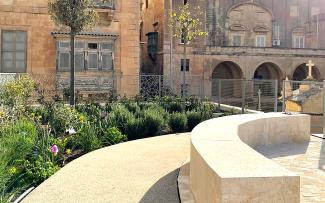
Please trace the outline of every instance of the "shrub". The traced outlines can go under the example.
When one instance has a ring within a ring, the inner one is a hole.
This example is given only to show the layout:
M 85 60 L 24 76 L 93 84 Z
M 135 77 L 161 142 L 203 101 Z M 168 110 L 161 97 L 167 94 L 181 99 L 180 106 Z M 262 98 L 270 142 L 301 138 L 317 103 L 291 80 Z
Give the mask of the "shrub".
M 128 138 L 128 140 L 132 140 L 139 139 L 144 137 L 147 129 L 143 118 L 135 118 L 128 120 L 128 121 L 126 125 L 125 132 Z
M 172 102 L 167 105 L 166 104 L 167 111 L 169 111 L 171 113 L 179 112 L 180 113 L 184 112 L 185 108 L 185 103 L 183 103 L 179 101 L 174 101 Z
M 213 118 L 213 114 L 216 110 L 216 109 L 215 105 L 209 103 L 205 103 L 203 104 L 196 110 L 202 113 L 202 121 L 207 120 Z
M 34 125 L 34 123 L 25 119 L 24 120 L 20 120 L 14 123 L 10 126 L 1 130 L 0 140 L 2 147 L 2 149 L 0 149 L 0 152 L 7 157 L 9 164 L 15 160 L 18 159 L 24 159 L 29 154 L 31 154 L 33 148 L 37 137 L 37 129 Z
M 186 109 L 184 110 L 188 111 L 192 111 L 200 107 L 201 103 L 202 104 L 198 98 L 192 97 L 188 97 L 190 98 L 186 98 Z
M 181 113 L 175 113 L 171 115 L 169 121 L 169 127 L 171 128 L 172 132 L 177 133 L 184 132 L 186 128 L 187 120 L 187 118 L 185 114 Z
M 161 107 L 159 108 L 150 108 L 144 111 L 144 124 L 146 128 L 145 133 L 144 132 L 145 137 L 149 136 L 153 136 L 155 135 L 160 131 L 164 124 L 164 118 L 165 112 Z
M 202 114 L 200 112 L 194 111 L 188 111 L 186 114 L 188 123 L 186 124 L 188 124 L 188 128 L 190 131 L 201 122 L 202 122 Z
M 140 109 L 140 108 L 138 104 L 134 102 L 129 102 L 124 104 L 125 106 L 130 112 L 135 113 L 141 110 Z
M 2 88 L 1 95 L 0 94 L 1 101 L 3 104 L 8 106 L 12 108 L 15 107 L 15 108 L 23 111 L 26 106 L 28 102 L 28 100 L 32 95 L 36 87 L 36 83 L 28 76 L 24 75 L 25 76 L 20 76 L 14 80 L 6 83 Z
M 51 176 L 61 168 L 50 160 L 45 159 L 41 156 L 37 156 L 30 160 L 17 160 L 16 163 L 16 167 L 20 174 L 24 174 L 24 178 L 23 178 L 25 183 L 31 183 L 38 184 L 42 182 Z
M 59 105 L 55 105 L 49 109 L 49 114 L 51 115 L 49 119 L 50 124 L 52 128 L 52 129 L 57 137 L 60 136 L 65 133 L 68 129 L 72 128 L 77 129 L 80 125 L 80 123 L 82 123 L 86 121 L 86 117 L 84 115 L 80 114 L 73 108 L 69 106 L 66 106 L 62 104 L 57 104 Z
M 104 143 L 104 145 L 112 145 L 117 144 L 122 142 L 127 141 L 127 137 L 120 132 L 118 128 L 114 127 L 112 127 L 104 130 L 103 135 L 101 138 L 102 143 Z
M 134 117 L 132 113 L 128 111 L 128 109 L 124 106 L 120 104 L 116 104 L 118 105 L 113 106 L 112 111 L 109 113 L 108 118 L 108 122 L 111 127 L 117 127 L 123 133 L 125 133 L 126 124 Z
M 94 126 L 89 123 L 85 123 L 87 124 L 84 124 L 74 137 L 73 144 L 79 149 L 83 150 L 84 152 L 88 152 L 101 148 L 102 146 L 100 139 L 97 137 L 97 133 Z

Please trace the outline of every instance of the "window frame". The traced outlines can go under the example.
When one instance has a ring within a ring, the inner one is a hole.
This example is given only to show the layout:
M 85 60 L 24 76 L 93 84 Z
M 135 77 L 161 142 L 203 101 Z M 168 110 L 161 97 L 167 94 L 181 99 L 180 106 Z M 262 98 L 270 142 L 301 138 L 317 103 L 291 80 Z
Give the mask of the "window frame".
M 77 54 L 83 54 L 83 68 L 77 68 L 77 64 L 75 62 L 75 67 L 76 71 L 80 72 L 83 71 L 114 71 L 114 60 L 115 44 L 116 46 L 115 40 L 111 39 L 112 40 L 105 40 L 85 39 L 78 39 L 75 43 L 79 43 L 79 42 L 83 43 L 83 47 L 75 47 L 75 58 Z M 71 53 L 70 46 L 70 41 L 67 39 L 58 39 L 56 43 L 57 43 L 57 59 L 56 57 L 57 65 L 57 71 L 69 71 L 69 67 L 61 67 L 61 62 L 60 53 L 68 53 L 69 55 L 69 60 L 70 58 Z M 105 54 L 109 54 L 110 56 L 111 65 L 106 67 L 104 67 L 103 56 Z M 90 55 L 92 54 L 97 55 L 96 58 L 96 68 L 94 67 L 90 67 Z M 88 47 L 88 44 L 90 44 L 93 43 L 97 44 L 97 49 L 92 49 Z M 69 47 L 66 46 L 62 48 L 61 44 L 63 43 L 68 43 Z M 107 44 L 107 48 L 103 48 L 103 47 L 106 43 Z
M 304 49 L 305 47 L 305 35 L 301 34 L 293 34 L 292 41 L 293 45 L 292 43 L 292 48 L 299 49 Z M 298 39 L 298 44 L 296 44 L 297 41 L 296 40 Z
M 28 54 L 28 32 L 25 30 L 1 30 L 0 28 L 0 73 L 26 73 L 27 71 L 27 64 L 28 58 L 27 60 Z M 4 67 L 4 61 L 3 56 L 4 58 L 4 53 L 11 53 L 13 57 L 12 59 L 13 67 L 14 71 L 6 72 L 3 71 Z M 13 34 L 15 35 L 10 37 L 14 40 L 11 42 L 13 46 L 12 50 L 7 49 L 9 50 L 4 49 L 4 41 L 3 37 L 6 32 Z M 19 33 L 19 32 L 24 34 L 25 39 L 24 44 L 24 48 L 20 50 L 17 50 L 17 33 Z M 17 71 L 17 53 L 23 53 L 24 59 L 24 66 L 22 69 L 22 71 Z
M 258 34 L 260 35 L 256 35 L 255 38 L 255 47 L 263 47 L 261 48 L 266 47 L 266 35 L 264 35 Z M 262 41 L 260 40 L 263 39 L 263 44 L 261 44 Z
M 244 35 L 238 34 L 232 34 L 231 37 L 231 41 L 232 39 L 231 43 L 233 47 L 234 46 L 238 47 L 243 46 L 242 40 L 243 36 Z M 235 45 L 235 40 L 234 39 L 235 37 L 239 37 L 240 41 L 240 43 L 239 41 L 240 45 Z
M 184 65 L 186 65 L 185 70 L 185 72 L 189 72 L 190 70 L 190 59 L 181 59 L 180 70 L 182 73 L 184 70 L 184 66 L 183 68 L 184 60 L 186 60 L 186 64 Z

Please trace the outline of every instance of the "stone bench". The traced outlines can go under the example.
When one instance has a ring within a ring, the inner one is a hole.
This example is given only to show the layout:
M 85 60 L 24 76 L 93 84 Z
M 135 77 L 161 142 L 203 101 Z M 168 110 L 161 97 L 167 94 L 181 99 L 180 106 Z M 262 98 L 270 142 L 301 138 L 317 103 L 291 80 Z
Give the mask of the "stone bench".
M 254 147 L 289 143 L 308 142 L 310 138 L 310 116 L 304 115 L 287 115 L 279 113 L 270 113 L 268 114 L 252 114 L 231 116 L 214 119 L 204 122 L 199 125 L 192 131 L 191 138 L 190 171 L 190 185 L 195 201 L 200 203 L 217 202 L 300 202 L 300 177 L 255 151 Z

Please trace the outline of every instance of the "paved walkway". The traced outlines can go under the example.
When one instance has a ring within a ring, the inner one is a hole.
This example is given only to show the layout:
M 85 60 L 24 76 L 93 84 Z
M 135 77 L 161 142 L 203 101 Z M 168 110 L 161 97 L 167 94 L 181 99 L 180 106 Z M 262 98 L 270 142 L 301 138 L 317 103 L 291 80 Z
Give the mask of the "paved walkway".
M 294 172 L 301 177 L 301 202 L 312 203 L 317 202 L 321 203 L 325 203 L 325 141 L 319 138 L 311 137 L 311 142 L 308 144 L 294 144 L 265 147 L 257 150 L 262 153 L 262 154 L 272 159 L 281 165 Z
M 158 202 L 179 202 L 179 198 L 177 186 L 177 178 L 179 169 L 189 156 L 189 134 L 184 134 L 180 135 L 170 135 L 129 142 L 95 151 L 80 158 L 70 163 L 53 176 L 38 187 L 24 199 L 23 203 L 55 203 L 59 202 L 70 203 L 99 203 L 116 202 L 120 203 L 133 202 L 151 203 Z

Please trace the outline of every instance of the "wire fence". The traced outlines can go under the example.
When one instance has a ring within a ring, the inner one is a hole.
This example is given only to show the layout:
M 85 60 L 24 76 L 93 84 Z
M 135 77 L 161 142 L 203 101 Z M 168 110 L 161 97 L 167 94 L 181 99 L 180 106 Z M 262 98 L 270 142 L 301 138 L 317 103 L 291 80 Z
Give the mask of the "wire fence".
M 221 104 L 225 104 L 238 107 L 242 107 L 243 111 L 246 109 L 257 110 L 267 112 L 278 111 L 278 80 L 251 80 L 229 79 L 212 79 L 212 95 L 211 99 L 216 102 Z
M 75 81 L 75 86 L 77 98 L 79 102 L 90 100 L 94 100 L 98 102 L 105 102 L 110 95 L 115 94 L 120 97 L 132 95 L 140 95 L 146 99 L 167 96 L 192 96 L 197 97 L 222 104 L 226 104 L 242 108 L 244 113 L 244 109 L 248 109 L 264 111 L 268 112 L 273 111 L 277 111 L 278 87 L 278 82 L 274 80 L 253 80 L 231 79 L 206 79 L 201 76 L 187 76 L 185 83 L 180 78 L 176 77 L 172 79 L 163 75 L 112 75 L 101 76 L 76 76 Z M 60 74 L 54 75 L 46 75 L 28 74 L 38 85 L 47 99 L 56 96 L 62 97 L 64 101 L 68 101 L 69 94 L 70 80 L 69 75 L 64 75 Z M 11 81 L 20 76 L 22 74 L 0 74 L 0 85 L 3 85 L 9 81 Z

